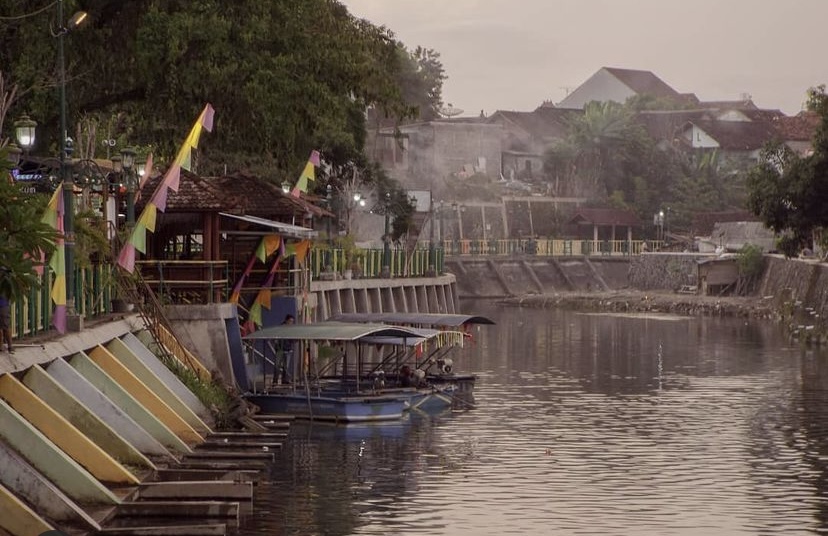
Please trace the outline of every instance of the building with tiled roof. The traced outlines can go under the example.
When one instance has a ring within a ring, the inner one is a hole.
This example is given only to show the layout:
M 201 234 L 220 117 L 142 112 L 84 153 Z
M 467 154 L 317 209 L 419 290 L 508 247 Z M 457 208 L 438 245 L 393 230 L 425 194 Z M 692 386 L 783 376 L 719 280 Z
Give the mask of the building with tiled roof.
M 602 102 L 613 101 L 623 104 L 628 99 L 635 96 L 649 96 L 659 99 L 664 99 L 680 103 L 687 103 L 687 97 L 674 89 L 650 71 L 606 67 L 602 67 L 594 74 L 564 98 L 557 106 L 558 108 L 583 109 L 586 104 L 592 101 L 598 101 Z
M 817 130 L 821 122 L 821 117 L 816 112 L 808 111 L 803 111 L 795 116 L 791 117 L 786 116 L 777 118 L 772 124 L 778 133 L 780 139 L 793 150 L 801 155 L 808 155 L 813 149 L 812 141 Z
M 499 125 L 503 128 L 501 173 L 505 179 L 530 178 L 542 170 L 544 152 L 567 135 L 569 121 L 573 117 L 582 113 L 580 110 L 564 109 L 547 106 L 542 106 L 531 112 L 497 111 L 486 120 L 490 123 Z

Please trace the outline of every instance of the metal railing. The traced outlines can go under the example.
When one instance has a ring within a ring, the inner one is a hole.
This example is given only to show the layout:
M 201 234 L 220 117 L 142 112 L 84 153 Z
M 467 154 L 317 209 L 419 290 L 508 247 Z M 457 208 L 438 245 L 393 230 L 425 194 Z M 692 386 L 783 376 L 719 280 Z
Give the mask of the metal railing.
M 325 278 L 325 274 L 342 274 L 347 271 L 351 271 L 351 276 L 355 278 L 377 278 L 383 276 L 383 249 L 358 249 L 347 251 L 342 249 L 322 247 L 311 249 L 309 253 L 309 266 L 313 279 Z M 418 248 L 408 255 L 401 249 L 391 249 L 390 262 L 389 268 L 391 277 L 423 277 L 443 272 L 443 268 L 445 253 L 438 248 Z
M 500 256 L 523 255 L 550 256 L 574 256 L 595 255 L 616 256 L 637 255 L 647 251 L 657 250 L 662 245 L 658 242 L 639 240 L 589 240 L 567 239 L 501 239 L 483 240 L 472 239 L 468 240 L 447 240 L 440 243 L 446 256 Z
M 158 297 L 162 303 L 197 303 L 202 304 L 224 302 L 228 297 L 229 282 L 228 275 L 228 261 L 174 260 L 144 260 L 136 262 L 136 267 L 140 270 L 143 280 L 147 285 Z
M 53 276 L 47 269 L 40 280 L 40 287 L 31 289 L 23 299 L 11 302 L 11 330 L 13 338 L 18 338 L 37 335 L 51 329 L 54 305 L 51 299 L 51 288 L 53 281 Z M 76 269 L 74 281 L 75 310 L 88 320 L 111 312 L 111 301 L 115 294 L 115 282 L 112 274 L 113 266 L 100 264 Z

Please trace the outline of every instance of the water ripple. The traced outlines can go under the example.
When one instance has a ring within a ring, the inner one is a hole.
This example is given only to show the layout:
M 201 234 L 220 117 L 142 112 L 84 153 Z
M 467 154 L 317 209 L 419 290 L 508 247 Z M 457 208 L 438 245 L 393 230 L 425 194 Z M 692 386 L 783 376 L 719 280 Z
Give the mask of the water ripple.
M 814 534 L 828 532 L 828 359 L 790 348 L 772 327 L 715 319 L 682 319 L 672 322 L 551 312 L 545 315 L 488 311 L 500 324 L 478 336 L 476 347 L 465 350 L 460 362 L 479 365 L 474 410 L 427 416 L 413 415 L 400 426 L 344 430 L 328 427 L 296 425 L 269 482 L 258 487 L 255 512 L 243 521 L 242 534 L 423 534 L 483 535 L 522 534 L 590 535 L 599 534 L 671 536 Z

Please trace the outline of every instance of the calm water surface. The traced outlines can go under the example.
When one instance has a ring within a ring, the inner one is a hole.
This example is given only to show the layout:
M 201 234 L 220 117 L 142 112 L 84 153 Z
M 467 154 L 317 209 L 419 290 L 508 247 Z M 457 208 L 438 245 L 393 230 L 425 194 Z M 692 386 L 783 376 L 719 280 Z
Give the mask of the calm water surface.
M 828 532 L 828 389 L 827 356 L 790 346 L 774 325 L 732 319 L 593 315 L 570 312 L 499 308 L 489 303 L 464 304 L 464 309 L 492 317 L 499 323 L 476 331 L 474 344 L 455 356 L 455 368 L 478 373 L 474 409 L 429 416 L 413 414 L 403 422 L 377 426 L 295 425 L 268 481 L 259 486 L 252 514 L 242 519 L 242 534 L 501 535 L 505 534 L 732 535 L 816 534 Z

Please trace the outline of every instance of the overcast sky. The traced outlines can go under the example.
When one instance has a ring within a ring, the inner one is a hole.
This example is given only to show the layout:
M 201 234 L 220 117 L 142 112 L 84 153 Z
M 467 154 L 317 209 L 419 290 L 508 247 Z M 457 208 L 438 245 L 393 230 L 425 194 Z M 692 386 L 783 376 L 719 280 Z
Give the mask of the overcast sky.
M 546 99 L 556 103 L 603 66 L 651 71 L 679 92 L 694 92 L 701 100 L 734 100 L 747 92 L 761 108 L 778 108 L 791 115 L 799 111 L 808 87 L 828 82 L 828 44 L 825 27 L 828 17 L 828 0 L 348 0 L 341 0 L 355 16 L 389 27 L 409 49 L 419 45 L 438 51 L 448 76 L 443 92 L 444 101 L 464 110 L 466 116 L 503 110 L 531 111 Z

